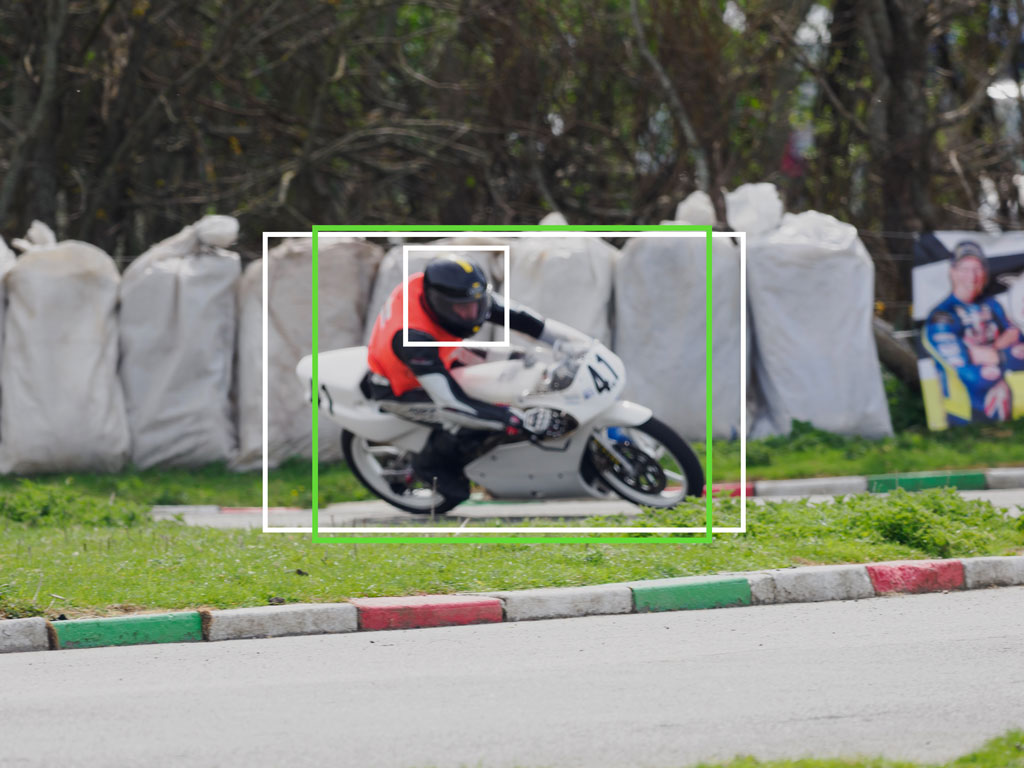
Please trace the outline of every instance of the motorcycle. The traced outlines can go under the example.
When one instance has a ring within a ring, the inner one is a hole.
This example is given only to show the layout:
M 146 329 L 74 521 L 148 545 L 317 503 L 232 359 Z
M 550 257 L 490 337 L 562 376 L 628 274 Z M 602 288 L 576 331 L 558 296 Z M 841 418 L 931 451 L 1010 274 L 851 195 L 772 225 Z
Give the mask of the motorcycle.
M 537 348 L 517 357 L 453 368 L 451 374 L 470 397 L 520 409 L 526 428 L 517 435 L 498 433 L 486 440 L 464 468 L 465 476 L 495 499 L 613 498 L 613 493 L 637 505 L 666 508 L 704 492 L 704 474 L 698 458 L 686 441 L 654 416 L 650 409 L 622 399 L 627 375 L 621 359 L 595 339 L 587 344 L 558 342 L 552 350 Z M 422 451 L 435 425 L 403 418 L 380 408 L 382 401 L 371 400 L 361 386 L 368 369 L 366 346 L 322 352 L 318 357 L 318 408 L 343 428 L 341 439 L 343 454 L 354 474 L 366 488 L 395 507 L 414 513 L 445 513 L 457 505 L 416 476 L 412 466 L 413 455 Z M 312 355 L 300 360 L 295 370 L 312 403 Z M 428 419 L 432 406 L 426 405 L 423 417 Z

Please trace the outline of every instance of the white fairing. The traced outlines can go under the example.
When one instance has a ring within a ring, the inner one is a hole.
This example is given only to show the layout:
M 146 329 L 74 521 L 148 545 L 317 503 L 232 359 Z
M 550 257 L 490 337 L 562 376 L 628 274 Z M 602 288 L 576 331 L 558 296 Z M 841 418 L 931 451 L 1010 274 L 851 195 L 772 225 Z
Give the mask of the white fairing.
M 466 476 L 498 498 L 550 498 L 606 495 L 606 491 L 586 484 L 579 470 L 591 433 L 596 428 L 608 426 L 639 426 L 652 417 L 650 409 L 620 400 L 627 379 L 622 361 L 603 345 L 594 341 L 588 348 L 559 349 L 545 361 L 506 360 L 456 368 L 451 374 L 470 397 L 520 408 L 549 407 L 571 415 L 580 425 L 564 437 L 544 440 L 539 443 L 525 441 L 502 444 L 465 466 Z M 344 429 L 375 442 L 388 443 L 416 453 L 422 449 L 431 429 L 379 410 L 376 403 L 365 398 L 359 386 L 367 370 L 365 346 L 320 353 L 318 367 L 319 407 Z M 295 372 L 308 388 L 312 379 L 312 359 L 309 355 L 299 362 Z
M 543 375 L 543 367 L 537 364 L 527 369 L 519 360 L 506 360 L 486 363 L 454 369 L 453 376 L 469 397 L 492 403 L 517 403 L 536 387 Z
M 401 419 L 392 414 L 380 412 L 375 403 L 366 399 L 359 386 L 367 371 L 367 347 L 361 346 L 320 353 L 318 360 L 319 406 L 330 418 L 349 431 L 375 442 L 390 443 L 414 452 L 422 450 L 431 430 L 421 425 Z M 296 374 L 309 390 L 312 382 L 312 355 L 302 357 L 296 368 Z

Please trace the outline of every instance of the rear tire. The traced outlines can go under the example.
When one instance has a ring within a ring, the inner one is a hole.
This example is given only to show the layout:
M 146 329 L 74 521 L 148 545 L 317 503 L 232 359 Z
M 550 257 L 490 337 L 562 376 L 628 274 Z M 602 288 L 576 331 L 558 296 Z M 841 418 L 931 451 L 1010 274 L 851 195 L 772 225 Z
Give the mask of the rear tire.
M 393 506 L 414 514 L 443 514 L 455 507 L 459 503 L 425 486 L 417 480 L 412 480 L 411 453 L 385 444 L 375 443 L 345 430 L 341 434 L 341 445 L 345 459 L 357 479 L 371 492 Z M 388 454 L 382 459 L 374 455 L 374 451 Z M 395 472 L 395 476 L 388 478 L 380 472 Z
M 622 462 L 602 445 L 596 437 L 591 437 L 584 455 L 581 471 L 586 480 L 596 479 L 626 500 L 639 505 L 661 508 L 672 508 L 689 497 L 699 497 L 704 491 L 705 478 L 699 459 L 686 441 L 667 425 L 653 417 L 642 425 L 629 427 L 621 426 L 606 427 L 595 431 L 595 435 L 602 433 L 605 440 L 611 440 L 615 449 L 632 464 L 634 470 L 631 474 Z

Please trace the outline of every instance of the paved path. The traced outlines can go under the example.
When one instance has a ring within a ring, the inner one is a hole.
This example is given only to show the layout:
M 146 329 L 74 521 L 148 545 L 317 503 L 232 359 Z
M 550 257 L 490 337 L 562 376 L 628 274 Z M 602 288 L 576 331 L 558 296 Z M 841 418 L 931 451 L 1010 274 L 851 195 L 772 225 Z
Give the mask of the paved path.
M 593 499 L 519 503 L 500 502 L 461 505 L 452 516 L 458 519 L 469 518 L 471 522 L 487 519 L 501 518 L 511 522 L 533 518 L 583 518 L 599 515 L 621 514 L 632 516 L 639 514 L 641 508 L 621 500 L 604 501 Z M 413 515 L 394 508 L 382 501 L 365 501 L 329 505 L 319 513 L 321 524 L 327 526 L 353 526 L 423 525 L 429 516 Z M 156 507 L 153 514 L 156 519 L 169 519 L 180 513 L 187 524 L 224 528 L 262 527 L 262 510 L 251 508 L 234 511 L 224 511 L 214 506 L 190 507 Z M 1006 510 L 1009 515 L 1018 517 L 1024 509 L 1024 489 L 1007 490 L 964 491 L 959 493 L 966 498 L 986 499 Z M 309 527 L 312 521 L 310 510 L 270 510 L 270 525 L 276 527 Z M 791 496 L 754 497 L 748 500 L 752 505 L 775 500 L 803 498 Z M 833 496 L 809 496 L 811 503 L 830 502 Z
M 14 766 L 214 765 L 223 766 L 337 765 L 380 766 L 681 766 L 748 753 L 763 758 L 867 754 L 924 761 L 949 760 L 1024 722 L 1024 587 L 843 602 L 516 623 L 437 629 L 161 646 L 142 646 L 0 656 L 0 764 Z

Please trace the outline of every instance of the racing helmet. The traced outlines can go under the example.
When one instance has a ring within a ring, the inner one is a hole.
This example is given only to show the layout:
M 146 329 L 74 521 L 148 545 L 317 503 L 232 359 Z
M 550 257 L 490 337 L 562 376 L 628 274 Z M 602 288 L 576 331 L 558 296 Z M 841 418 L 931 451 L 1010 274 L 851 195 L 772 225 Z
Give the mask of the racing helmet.
M 490 313 L 492 300 L 487 278 L 479 267 L 468 260 L 445 258 L 430 263 L 424 271 L 423 285 L 425 305 L 429 313 L 438 324 L 453 335 L 464 338 L 478 332 Z

